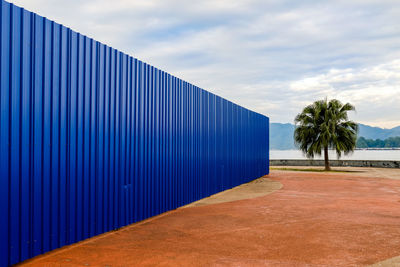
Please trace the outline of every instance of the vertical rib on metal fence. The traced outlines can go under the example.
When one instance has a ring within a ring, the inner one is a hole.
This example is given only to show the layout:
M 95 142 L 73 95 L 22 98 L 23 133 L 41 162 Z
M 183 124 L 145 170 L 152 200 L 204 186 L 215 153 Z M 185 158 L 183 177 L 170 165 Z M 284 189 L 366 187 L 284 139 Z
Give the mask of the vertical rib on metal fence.
M 218 192 L 252 180 L 269 172 L 269 121 L 267 117 L 250 111 L 103 44 L 35 14 L 1 0 L 0 9 L 0 61 L 0 232 L 0 266 L 8 266 L 53 249 L 156 215 Z

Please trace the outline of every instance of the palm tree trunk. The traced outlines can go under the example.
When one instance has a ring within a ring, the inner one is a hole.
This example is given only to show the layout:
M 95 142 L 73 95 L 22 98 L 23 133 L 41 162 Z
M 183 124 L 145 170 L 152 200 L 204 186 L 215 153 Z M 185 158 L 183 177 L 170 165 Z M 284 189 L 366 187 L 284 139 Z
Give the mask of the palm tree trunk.
M 325 167 L 325 171 L 329 171 L 331 170 L 329 162 L 328 151 L 328 147 L 325 147 L 324 150 Z

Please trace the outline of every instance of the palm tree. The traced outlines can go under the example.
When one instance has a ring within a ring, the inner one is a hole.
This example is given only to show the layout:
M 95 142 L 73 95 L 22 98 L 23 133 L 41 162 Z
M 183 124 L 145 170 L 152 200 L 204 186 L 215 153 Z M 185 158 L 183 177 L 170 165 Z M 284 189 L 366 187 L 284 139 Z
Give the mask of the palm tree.
M 321 155 L 321 151 L 324 150 L 325 170 L 330 170 L 328 154 L 328 149 L 334 149 L 339 159 L 343 153 L 346 155 L 354 151 L 357 137 L 358 126 L 355 122 L 348 120 L 347 112 L 355 110 L 354 106 L 348 103 L 343 105 L 340 101 L 333 99 L 329 101 L 327 99 L 318 101 L 305 107 L 302 112 L 296 116 L 295 120 L 296 128 L 294 134 L 295 142 L 308 158 L 314 158 L 315 155 Z

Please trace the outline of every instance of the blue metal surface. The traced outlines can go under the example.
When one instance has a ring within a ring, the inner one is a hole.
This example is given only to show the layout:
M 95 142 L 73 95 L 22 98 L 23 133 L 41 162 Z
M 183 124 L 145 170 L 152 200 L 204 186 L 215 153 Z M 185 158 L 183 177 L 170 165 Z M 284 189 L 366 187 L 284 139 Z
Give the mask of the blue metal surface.
M 7 266 L 59 247 L 156 215 L 218 192 L 252 180 L 269 172 L 269 118 L 239 106 L 103 44 L 35 14 L 1 0 L 0 11 L 0 60 L 0 216 L 0 266 Z

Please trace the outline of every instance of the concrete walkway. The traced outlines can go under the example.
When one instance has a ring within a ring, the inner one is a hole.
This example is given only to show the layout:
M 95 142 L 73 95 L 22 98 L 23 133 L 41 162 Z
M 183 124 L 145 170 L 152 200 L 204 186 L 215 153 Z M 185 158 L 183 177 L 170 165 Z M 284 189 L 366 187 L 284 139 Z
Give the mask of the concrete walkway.
M 213 266 L 365 266 L 400 256 L 400 180 L 365 177 L 361 177 L 356 173 L 324 173 L 273 171 L 267 178 L 283 185 L 281 189 L 269 194 L 254 198 L 210 205 L 182 208 L 124 228 L 38 257 L 25 263 L 26 266 Z
M 277 190 L 281 189 L 282 185 L 280 182 L 276 181 L 266 178 L 266 176 L 230 189 L 192 203 L 180 208 L 185 208 L 198 206 L 202 206 L 221 203 L 235 201 L 245 199 L 250 199 L 267 195 Z

